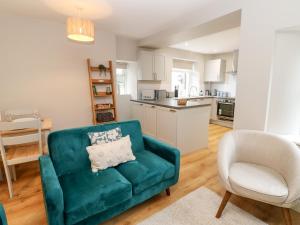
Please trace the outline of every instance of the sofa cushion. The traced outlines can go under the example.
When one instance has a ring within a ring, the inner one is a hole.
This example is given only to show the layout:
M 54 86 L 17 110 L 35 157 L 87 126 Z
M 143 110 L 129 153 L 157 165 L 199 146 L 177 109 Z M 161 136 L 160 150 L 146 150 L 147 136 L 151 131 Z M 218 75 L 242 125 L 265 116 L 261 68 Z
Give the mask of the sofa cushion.
M 261 201 L 268 203 L 280 203 L 284 202 L 288 195 L 288 188 L 286 183 L 283 177 L 279 173 L 272 169 L 267 167 L 255 164 L 238 162 L 233 164 L 230 169 L 229 174 L 229 181 L 233 190 L 237 193 L 241 194 L 242 196 L 251 198 L 256 200 Z
M 113 142 L 98 145 L 88 146 L 87 149 L 91 163 L 91 167 L 93 172 L 98 172 L 99 170 L 103 170 L 108 168 L 110 167 L 114 167 L 122 163 L 128 162 L 136 159 L 132 152 L 130 138 L 127 134 L 127 136 Z
M 92 145 L 97 145 L 112 142 L 120 139 L 121 137 L 122 139 L 122 135 L 121 128 L 119 127 L 106 131 L 100 132 L 89 132 L 88 135 L 90 139 Z
M 64 214 L 65 212 L 65 221 L 66 225 L 74 224 L 88 217 L 108 209 L 129 199 L 132 197 L 132 186 L 115 168 L 110 168 L 95 174 L 89 169 L 72 174 L 63 176 L 60 177 L 60 181 L 63 192 L 65 205 Z
M 74 173 L 85 169 L 90 168 L 90 161 L 88 158 L 88 154 L 86 150 L 86 147 L 91 145 L 88 135 L 89 132 L 97 132 L 110 130 L 115 128 L 120 127 L 122 131 L 122 135 L 125 136 L 129 135 L 131 140 L 133 153 L 145 150 L 144 149 L 144 144 L 142 135 L 141 128 L 139 121 L 129 121 L 116 123 L 93 126 L 57 131 L 50 134 L 48 140 L 49 149 L 49 153 L 53 163 L 56 172 L 58 176 Z
M 174 165 L 162 158 L 156 155 L 149 151 L 145 150 L 135 154 L 136 160 L 132 161 L 119 165 L 116 169 L 129 181 L 130 181 L 133 187 L 133 194 L 137 194 L 154 185 L 158 183 L 173 177 L 175 174 L 175 169 Z

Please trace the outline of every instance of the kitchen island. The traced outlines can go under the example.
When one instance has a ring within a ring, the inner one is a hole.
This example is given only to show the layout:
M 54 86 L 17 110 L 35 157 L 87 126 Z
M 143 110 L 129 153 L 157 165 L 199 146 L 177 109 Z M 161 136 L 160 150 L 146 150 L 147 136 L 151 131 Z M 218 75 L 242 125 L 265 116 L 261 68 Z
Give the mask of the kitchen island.
M 183 154 L 208 147 L 208 129 L 211 105 L 211 100 L 203 98 L 203 100 L 189 100 L 186 105 L 178 105 L 176 99 L 167 99 L 155 101 L 143 100 L 131 100 L 131 105 L 132 119 L 136 119 L 141 122 L 142 130 L 144 134 L 154 137 L 175 147 L 179 148 L 182 154 Z

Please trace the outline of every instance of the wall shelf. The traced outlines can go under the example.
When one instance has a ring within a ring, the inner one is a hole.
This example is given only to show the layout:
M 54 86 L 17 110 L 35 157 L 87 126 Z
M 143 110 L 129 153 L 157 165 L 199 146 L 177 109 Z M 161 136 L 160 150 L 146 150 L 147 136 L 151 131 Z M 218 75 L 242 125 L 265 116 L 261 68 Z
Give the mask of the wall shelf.
M 92 72 L 100 72 L 100 69 L 97 67 L 95 67 L 91 66 L 90 69 Z M 106 72 L 110 72 L 111 69 L 110 68 L 106 68 Z
M 90 59 L 87 59 L 87 62 L 89 78 L 90 91 L 91 99 L 92 114 L 93 116 L 92 120 L 94 125 L 99 124 L 117 121 L 117 117 L 115 103 L 114 81 L 113 72 L 112 61 L 107 62 L 110 66 L 106 67 L 106 73 L 109 73 L 109 78 L 101 79 L 101 76 L 99 79 L 95 79 L 93 75 L 93 73 L 97 72 L 100 73 L 100 71 L 99 67 L 91 66 L 91 64 Z M 100 119 L 102 113 L 108 113 L 111 112 L 112 114 L 112 119 L 108 121 L 102 122 L 104 121 L 97 121 L 97 117 L 99 120 L 98 114 L 100 114 Z M 110 87 L 111 89 L 111 93 L 101 92 L 96 92 L 96 86 L 98 85 L 105 85 Z M 98 98 L 103 98 L 103 100 L 109 100 L 110 97 L 110 101 L 106 103 L 103 103 L 103 105 L 108 105 L 108 107 L 99 108 L 97 105 L 97 99 L 100 99 Z
M 91 79 L 91 82 L 94 84 L 112 84 L 112 80 L 110 79 Z
M 112 93 L 109 93 L 109 94 L 105 92 L 96 92 L 98 93 L 94 93 L 94 97 L 108 97 L 112 95 Z

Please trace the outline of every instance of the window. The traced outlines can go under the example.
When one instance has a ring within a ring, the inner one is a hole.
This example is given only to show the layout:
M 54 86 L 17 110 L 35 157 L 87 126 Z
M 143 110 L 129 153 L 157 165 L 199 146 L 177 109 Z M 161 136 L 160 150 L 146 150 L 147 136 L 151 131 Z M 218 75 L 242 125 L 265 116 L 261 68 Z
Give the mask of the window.
M 126 69 L 121 69 L 117 68 L 116 74 L 117 78 L 117 90 L 119 95 L 123 95 L 126 94 Z
M 117 91 L 119 95 L 124 95 L 128 93 L 127 86 L 127 64 L 125 63 L 117 63 L 116 75 L 117 85 Z
M 190 61 L 179 60 L 175 59 L 177 60 L 173 60 L 172 81 L 172 90 L 175 90 L 175 86 L 177 86 L 179 91 L 178 92 L 179 97 L 190 96 L 188 95 L 195 96 L 199 95 L 199 84 L 198 73 L 195 72 L 194 67 L 194 63 Z

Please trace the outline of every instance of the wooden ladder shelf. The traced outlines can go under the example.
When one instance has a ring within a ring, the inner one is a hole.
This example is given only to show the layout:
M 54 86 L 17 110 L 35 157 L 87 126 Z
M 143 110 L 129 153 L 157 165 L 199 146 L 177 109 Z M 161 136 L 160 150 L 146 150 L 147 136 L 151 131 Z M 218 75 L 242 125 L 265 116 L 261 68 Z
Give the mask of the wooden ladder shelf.
M 115 100 L 114 81 L 113 72 L 112 61 L 109 61 L 109 66 L 105 68 L 105 73 L 109 73 L 109 78 L 106 77 L 102 79 L 99 74 L 99 78 L 95 78 L 94 73 L 99 73 L 101 72 L 99 68 L 100 67 L 91 66 L 91 62 L 90 59 L 87 59 L 88 72 L 89 76 L 90 93 L 91 97 L 91 103 L 93 118 L 93 123 L 94 125 L 102 123 L 112 122 L 113 121 L 117 121 L 116 107 Z M 111 120 L 107 121 L 98 121 L 97 118 L 97 114 L 100 113 L 107 113 L 105 112 L 110 112 L 113 114 L 113 118 Z M 97 91 L 97 86 L 101 86 L 110 88 L 110 91 Z M 100 104 L 96 101 L 99 99 L 102 99 L 102 102 Z M 109 102 L 107 101 L 110 100 Z

